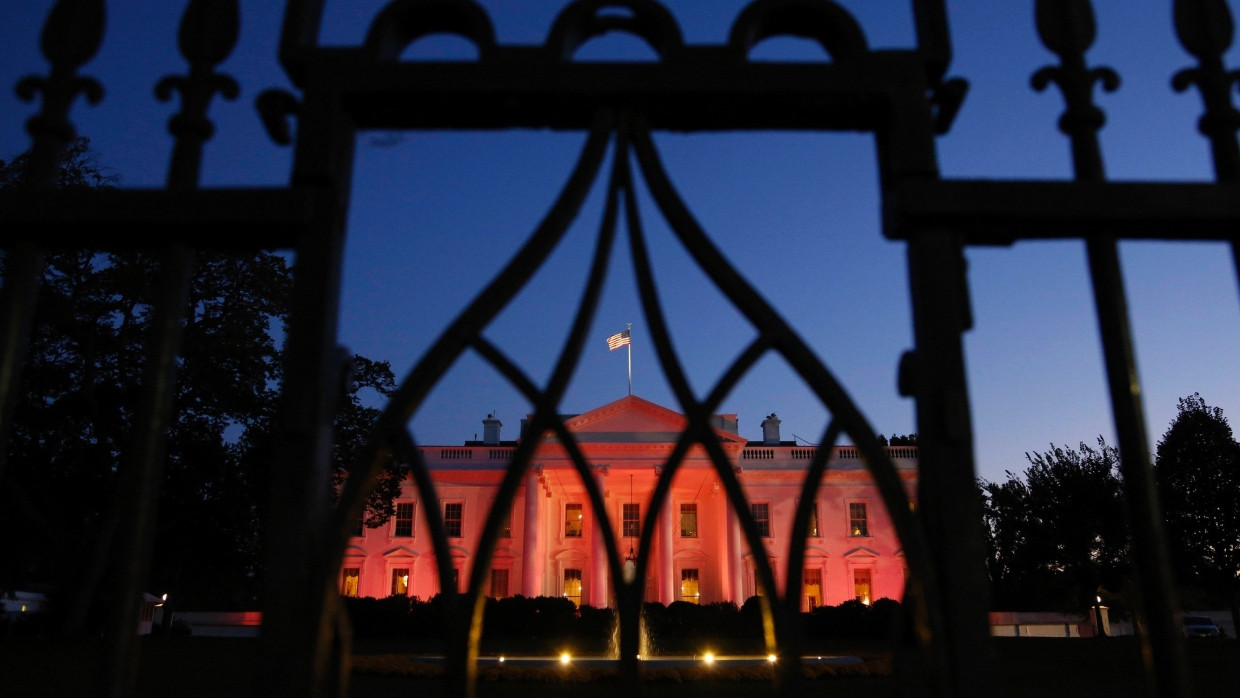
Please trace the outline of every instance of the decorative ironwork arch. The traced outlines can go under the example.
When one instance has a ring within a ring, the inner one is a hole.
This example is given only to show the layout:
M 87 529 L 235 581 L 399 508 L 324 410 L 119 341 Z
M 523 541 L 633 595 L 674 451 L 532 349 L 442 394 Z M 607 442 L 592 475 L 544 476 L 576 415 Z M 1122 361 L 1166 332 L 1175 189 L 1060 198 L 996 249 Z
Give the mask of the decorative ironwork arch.
M 787 588 L 780 603 L 769 603 L 776 595 L 775 575 L 765 555 L 754 556 L 759 582 L 768 593 L 761 596 L 768 653 L 780 655 L 782 678 L 789 683 L 802 673 L 792 623 L 799 601 L 799 578 L 791 572 L 800 569 L 812 503 L 833 446 L 844 431 L 857 443 L 905 547 L 913 572 L 909 600 L 920 608 L 924 633 L 934 637 L 942 632 L 924 535 L 912 516 L 903 484 L 869 424 L 820 359 L 718 252 L 673 189 L 648 133 L 636 129 L 632 117 L 601 115 L 568 182 L 547 217 L 512 260 L 447 329 L 401 383 L 382 414 L 361 460 L 370 466 L 348 483 L 335 518 L 335 550 L 342 550 L 391 449 L 412 465 L 413 477 L 426 498 L 439 501 L 427 467 L 406 426 L 430 390 L 464 352 L 472 348 L 513 383 L 535 408 L 530 427 L 514 452 L 480 537 L 462 612 L 468 616 L 469 633 L 456 639 L 468 692 L 480 646 L 487 578 L 500 524 L 506 519 L 542 434 L 552 432 L 568 452 L 594 511 L 606 511 L 605 501 L 579 446 L 560 416 L 559 403 L 580 357 L 609 265 L 620 215 L 624 216 L 641 299 L 657 354 L 688 423 L 662 468 L 642 526 L 633 580 L 624 581 L 621 553 L 608 517 L 597 518 L 619 604 L 621 663 L 629 677 L 636 677 L 641 599 L 658 514 L 666 500 L 674 477 L 692 445 L 704 447 L 737 515 L 750 550 L 765 550 L 731 462 L 721 449 L 710 425 L 711 416 L 747 370 L 768 352 L 780 352 L 835 417 L 827 427 L 804 478 L 788 556 Z M 725 371 L 704 400 L 692 395 L 662 312 L 636 203 L 629 159 L 635 157 L 651 191 L 677 237 L 720 290 L 744 313 L 759 335 Z M 543 265 L 565 233 L 602 164 L 605 144 L 614 136 L 612 170 L 590 276 L 567 339 L 547 386 L 541 389 L 481 333 Z M 437 509 L 427 509 L 442 579 L 450 579 L 441 514 Z

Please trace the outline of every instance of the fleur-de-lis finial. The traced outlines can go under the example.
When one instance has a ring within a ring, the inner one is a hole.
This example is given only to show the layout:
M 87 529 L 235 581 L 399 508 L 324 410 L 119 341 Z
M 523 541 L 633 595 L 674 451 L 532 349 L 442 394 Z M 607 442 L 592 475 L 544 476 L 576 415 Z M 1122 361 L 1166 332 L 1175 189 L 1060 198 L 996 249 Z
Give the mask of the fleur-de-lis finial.
M 168 76 L 160 80 L 155 89 L 156 97 L 162 101 L 170 100 L 174 90 L 181 92 L 182 110 L 169 119 L 169 130 L 177 139 L 169 182 L 196 180 L 202 144 L 213 135 L 214 126 L 205 115 L 211 100 L 217 92 L 232 101 L 239 95 L 239 88 L 235 80 L 229 76 L 215 72 L 215 67 L 231 53 L 239 34 L 239 12 L 236 0 L 192 0 L 183 15 L 178 36 L 180 51 L 191 67 L 188 76 Z
M 1067 106 L 1059 121 L 1059 129 L 1071 138 L 1073 144 L 1074 164 L 1078 178 L 1097 179 L 1102 178 L 1102 165 L 1095 134 L 1105 124 L 1105 113 L 1093 103 L 1093 85 L 1099 82 L 1107 93 L 1116 90 L 1120 83 L 1119 75 L 1109 67 L 1087 68 L 1084 55 L 1096 38 L 1096 27 L 1092 6 L 1088 0 L 1037 0 L 1035 7 L 1037 31 L 1043 44 L 1060 58 L 1060 66 L 1045 66 L 1034 73 L 1030 82 L 1036 91 L 1043 91 L 1053 82 L 1060 86 Z
M 32 168 L 47 171 L 28 174 L 31 180 L 40 180 L 45 175 L 50 176 L 60 149 L 76 137 L 76 132 L 68 117 L 69 110 L 75 97 L 82 93 L 91 104 L 98 104 L 103 98 L 103 88 L 95 79 L 77 75 L 78 69 L 93 57 L 101 44 L 105 20 L 105 10 L 102 0 L 59 0 L 49 14 L 41 39 L 41 51 L 52 66 L 48 77 L 26 76 L 16 85 L 16 93 L 23 101 L 32 102 L 38 93 L 44 95 L 41 112 L 27 120 L 26 128 L 34 141 L 31 163 Z
M 1232 105 L 1231 88 L 1240 82 L 1240 72 L 1225 70 L 1223 56 L 1233 43 L 1234 22 L 1225 0 L 1177 0 L 1174 5 L 1174 20 L 1177 37 L 1184 48 L 1198 60 L 1198 67 L 1177 71 L 1172 80 L 1172 87 L 1181 93 L 1194 84 L 1200 90 L 1205 110 L 1198 122 L 1199 132 L 1211 139 L 1216 175 L 1223 180 L 1240 180 L 1240 150 L 1236 142 L 1236 134 L 1240 127 L 1240 112 Z

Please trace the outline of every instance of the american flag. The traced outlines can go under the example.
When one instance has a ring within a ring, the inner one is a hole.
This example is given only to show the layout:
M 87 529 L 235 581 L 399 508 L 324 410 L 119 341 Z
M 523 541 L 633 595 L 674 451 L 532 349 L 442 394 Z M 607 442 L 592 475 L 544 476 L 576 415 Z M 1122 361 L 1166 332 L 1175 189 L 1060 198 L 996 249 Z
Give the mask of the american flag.
M 630 330 L 626 329 L 626 330 L 608 337 L 607 341 L 609 350 L 613 350 L 630 345 Z

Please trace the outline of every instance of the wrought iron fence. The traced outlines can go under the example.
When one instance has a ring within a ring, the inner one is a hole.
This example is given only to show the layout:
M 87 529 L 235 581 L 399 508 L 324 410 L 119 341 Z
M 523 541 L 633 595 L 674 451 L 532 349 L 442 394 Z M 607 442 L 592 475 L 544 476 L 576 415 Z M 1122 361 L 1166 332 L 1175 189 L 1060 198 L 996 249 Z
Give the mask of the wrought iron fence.
M 238 30 L 236 1 L 193 0 L 185 13 L 180 44 L 190 72 L 159 84 L 160 98 L 182 95 L 166 189 L 60 192 L 51 187 L 54 164 L 74 133 L 69 114 L 77 95 L 98 101 L 100 85 L 80 74 L 104 38 L 101 0 L 60 0 L 46 23 L 43 46 L 51 71 L 18 85 L 20 95 L 42 103 L 29 125 L 32 146 L 25 192 L 0 194 L 6 256 L 0 353 L 0 440 L 8 437 L 44 256 L 49 245 L 159 249 L 161 284 L 143 384 L 142 445 L 125 475 L 122 595 L 112 623 L 110 693 L 131 691 L 136 657 L 132 626 L 148 561 L 186 286 L 194 250 L 221 245 L 211 231 L 228 226 L 252 249 L 286 248 L 296 253 L 296 288 L 289 329 L 279 448 L 283 490 L 272 512 L 270 568 L 283 570 L 279 593 L 268 594 L 263 631 L 268 675 L 262 688 L 292 695 L 332 695 L 345 683 L 348 629 L 334 582 L 345 546 L 385 453 L 411 461 L 415 485 L 429 498 L 436 492 L 425 461 L 406 424 L 457 356 L 476 351 L 534 405 L 529 434 L 553 433 L 567 448 L 595 507 L 603 495 L 557 410 L 590 327 L 621 216 L 659 362 L 687 421 L 648 507 L 639 549 L 650 551 L 656 515 L 687 449 L 700 445 L 709 455 L 752 550 L 762 545 L 735 473 L 710 431 L 710 414 L 759 358 L 780 354 L 833 415 L 808 466 L 791 540 L 805 540 L 812 500 L 835 442 L 846 433 L 867 463 L 897 527 L 909 565 L 910 649 L 904 671 L 919 672 L 918 690 L 931 696 L 996 694 L 988 657 L 987 597 L 961 334 L 970 327 L 964 249 L 1037 238 L 1081 238 L 1087 245 L 1134 538 L 1149 670 L 1158 695 L 1188 695 L 1184 646 L 1174 625 L 1175 596 L 1158 516 L 1116 245 L 1118 239 L 1164 237 L 1237 241 L 1240 161 L 1235 135 L 1240 119 L 1228 92 L 1235 78 L 1221 63 L 1233 33 L 1231 14 L 1222 0 L 1174 1 L 1175 31 L 1199 65 L 1176 76 L 1175 89 L 1199 88 L 1206 108 L 1200 127 L 1213 147 L 1217 183 L 1108 183 L 1096 134 L 1102 123 L 1092 87 L 1114 88 L 1116 74 L 1085 62 L 1096 29 L 1088 0 L 1035 1 L 1037 32 L 1061 63 L 1035 73 L 1034 88 L 1060 87 L 1067 107 L 1059 124 L 1071 143 L 1075 182 L 944 180 L 937 171 L 934 137 L 948 130 L 966 92 L 963 80 L 946 77 L 952 50 L 942 1 L 911 0 L 917 45 L 907 50 L 870 50 L 862 29 L 842 7 L 826 0 L 754 0 L 737 17 L 724 44 L 686 45 L 675 19 L 655 0 L 578 0 L 561 11 L 542 46 L 501 45 L 484 9 L 466 0 L 395 0 L 376 16 L 362 46 L 338 48 L 318 46 L 322 0 L 288 0 L 279 59 L 300 94 L 267 91 L 257 104 L 272 137 L 295 145 L 294 169 L 287 188 L 203 190 L 197 186 L 202 149 L 212 130 L 205 111 L 213 96 L 235 97 L 237 85 L 214 70 L 231 52 Z M 342 364 L 336 344 L 337 308 L 354 139 L 364 129 L 449 128 L 553 127 L 590 134 L 566 185 L 530 238 L 404 378 L 374 429 L 363 459 L 365 475 L 354 472 L 335 511 L 325 502 L 326 439 Z M 919 510 L 911 513 L 887 452 L 821 359 L 729 264 L 683 202 L 661 163 L 651 132 L 762 129 L 871 132 L 878 142 L 885 234 L 907 242 L 915 343 L 900 365 L 901 391 L 916 399 L 920 457 Z M 757 336 L 702 398 L 694 396 L 670 342 L 633 193 L 640 173 L 671 229 L 698 266 L 757 331 Z M 611 151 L 606 207 L 587 286 L 550 379 L 540 387 L 482 332 L 552 253 Z M 456 599 L 447 660 L 454 693 L 474 694 L 488 557 L 538 441 L 528 438 L 503 455 L 509 466 L 479 542 L 467 593 Z M 776 680 L 785 696 L 799 694 L 796 575 L 789 574 L 787 590 L 763 595 L 767 643 L 783 657 Z M 609 32 L 630 32 L 659 55 L 652 64 L 580 63 L 571 59 L 583 42 Z M 622 677 L 636 689 L 640 584 L 617 581 Z M 822 64 L 750 62 L 747 54 L 758 41 L 785 34 L 816 40 L 832 59 Z M 460 35 L 477 46 L 477 60 L 437 63 L 401 61 L 401 50 L 421 36 L 439 31 Z M 441 580 L 452 578 L 444 524 L 436 507 L 427 507 Z M 605 516 L 599 520 L 613 580 L 624 580 L 616 536 Z M 761 587 L 776 592 L 775 575 L 763 556 L 754 556 Z M 114 237 L 86 239 L 85 222 L 126 231 Z M 792 545 L 788 570 L 800 569 L 804 548 Z M 416 111 L 392 106 L 416 100 Z

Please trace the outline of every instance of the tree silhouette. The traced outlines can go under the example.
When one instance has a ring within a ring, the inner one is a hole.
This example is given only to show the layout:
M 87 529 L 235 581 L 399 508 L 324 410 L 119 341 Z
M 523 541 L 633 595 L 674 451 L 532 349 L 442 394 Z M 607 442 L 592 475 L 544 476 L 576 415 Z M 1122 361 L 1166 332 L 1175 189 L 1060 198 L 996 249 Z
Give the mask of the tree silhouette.
M 1099 437 L 1097 449 L 1081 443 L 1076 451 L 1051 445 L 1050 451 L 1026 453 L 1030 466 L 1020 477 L 1008 471 L 1005 483 L 978 481 L 984 500 L 984 525 L 989 545 L 988 563 L 996 607 L 1006 610 L 1079 610 L 1092 606 L 1100 588 L 1117 590 L 1122 586 L 1127 560 L 1128 539 L 1123 517 L 1118 451 Z
M 10 543 L 0 573 L 0 591 L 44 585 L 62 596 L 81 599 L 80 608 L 106 603 L 94 594 L 109 570 L 111 538 L 119 516 L 114 504 L 119 475 L 133 442 L 141 369 L 150 332 L 155 256 L 143 251 L 49 250 L 47 254 L 0 494 L 0 526 Z M 183 608 L 253 609 L 260 585 L 260 546 L 272 481 L 274 416 L 283 367 L 281 347 L 293 273 L 284 255 L 271 252 L 229 253 L 199 250 L 185 315 L 173 417 L 170 423 L 149 589 L 169 592 Z M 352 378 L 343 386 L 337 423 L 336 472 L 347 473 L 351 457 L 378 411 L 369 404 L 389 393 L 395 381 L 387 363 L 354 356 Z M 99 165 L 85 138 L 79 138 L 64 152 L 56 179 L 61 188 L 109 187 L 119 179 Z M 376 526 L 388 521 L 403 471 L 393 463 L 368 504 L 367 523 Z M 21 188 L 26 153 L 0 163 L 0 187 Z M 72 610 L 71 629 L 83 621 Z
M 1221 409 L 1207 405 L 1198 393 L 1178 400 L 1178 414 L 1157 445 L 1155 469 L 1176 571 L 1185 588 L 1186 603 L 1223 603 L 1230 607 L 1234 619 L 1240 628 L 1240 606 L 1237 602 L 1237 576 L 1240 572 L 1240 448 Z

